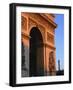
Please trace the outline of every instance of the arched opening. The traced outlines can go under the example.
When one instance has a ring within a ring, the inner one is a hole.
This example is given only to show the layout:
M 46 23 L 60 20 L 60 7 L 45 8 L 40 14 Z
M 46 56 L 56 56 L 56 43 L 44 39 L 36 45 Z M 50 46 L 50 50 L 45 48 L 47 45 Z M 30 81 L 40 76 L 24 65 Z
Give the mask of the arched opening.
M 44 57 L 43 52 L 43 39 L 41 33 L 38 28 L 34 27 L 33 27 L 30 32 L 30 56 L 29 67 L 30 71 L 29 69 L 30 73 L 30 76 L 43 76 L 44 72 L 44 66 L 43 68 L 44 63 L 44 59 L 43 55 Z

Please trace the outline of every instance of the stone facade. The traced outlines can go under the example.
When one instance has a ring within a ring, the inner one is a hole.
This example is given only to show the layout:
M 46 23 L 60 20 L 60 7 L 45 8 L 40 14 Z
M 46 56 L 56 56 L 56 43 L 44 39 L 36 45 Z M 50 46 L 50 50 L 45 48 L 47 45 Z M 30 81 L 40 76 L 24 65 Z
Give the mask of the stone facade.
M 42 14 L 38 13 L 26 13 L 22 12 L 21 15 L 21 26 L 22 42 L 25 49 L 24 52 L 25 50 L 25 64 L 24 64 L 26 68 L 24 71 L 22 70 L 22 77 L 26 76 L 36 76 L 45 75 L 43 76 L 48 75 L 54 75 L 56 74 L 55 70 L 56 72 L 56 55 L 55 40 L 54 41 L 55 37 L 55 29 L 57 25 L 56 24 L 54 21 L 55 16 L 53 14 L 49 14 L 45 13 L 47 14 L 41 13 Z M 37 55 L 36 56 L 35 60 L 33 57 L 34 61 L 31 61 L 33 60 L 29 58 L 32 56 L 34 57 L 32 54 L 30 57 L 30 53 L 32 49 L 32 51 L 36 50 L 35 51 L 34 53 L 36 53 L 33 55 Z M 31 45 L 30 44 L 30 39 L 34 44 L 34 42 L 36 43 L 35 47 L 36 47 L 38 48 L 34 49 L 34 47 L 35 46 L 31 43 L 33 47 L 30 49 Z M 32 74 L 30 75 L 31 72 L 33 73 L 37 72 L 35 73 L 39 73 L 34 75 Z M 35 62 L 36 61 L 35 67 L 34 65 L 33 65 Z M 30 62 L 32 63 L 34 63 L 30 65 Z M 30 70 L 30 68 L 34 70 L 30 71 L 32 70 Z M 23 73 L 27 73 L 26 75 L 24 74 Z M 34 67 L 37 69 L 33 69 Z M 43 74 L 40 73 L 44 72 L 43 73 Z M 42 36 L 42 41 L 41 39 Z M 33 39 L 35 38 L 36 40 Z M 33 34 L 34 32 L 34 36 Z M 41 36 L 39 35 L 41 34 Z M 39 33 L 40 31 L 40 34 Z M 41 40 L 38 40 L 39 39 Z

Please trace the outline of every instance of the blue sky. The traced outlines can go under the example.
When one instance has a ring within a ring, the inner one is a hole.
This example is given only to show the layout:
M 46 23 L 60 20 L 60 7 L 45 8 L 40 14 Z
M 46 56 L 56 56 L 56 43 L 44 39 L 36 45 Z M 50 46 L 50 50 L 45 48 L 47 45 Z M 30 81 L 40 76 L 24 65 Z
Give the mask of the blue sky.
M 62 14 L 56 14 L 55 17 L 56 15 L 55 20 L 56 25 L 57 23 L 57 28 L 55 30 L 55 39 L 56 53 L 56 63 L 57 67 L 55 68 L 59 69 L 57 68 L 58 66 L 58 60 L 60 60 L 60 65 L 61 69 L 64 69 L 64 15 Z

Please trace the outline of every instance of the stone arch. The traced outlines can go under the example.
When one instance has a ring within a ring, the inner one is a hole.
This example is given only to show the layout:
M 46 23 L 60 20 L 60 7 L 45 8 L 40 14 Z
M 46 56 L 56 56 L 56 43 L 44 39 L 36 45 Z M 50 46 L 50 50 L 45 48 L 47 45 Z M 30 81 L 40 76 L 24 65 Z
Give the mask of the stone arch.
M 43 39 L 43 43 L 45 43 L 45 29 L 42 25 L 38 25 L 36 22 L 35 24 L 31 23 L 33 24 L 29 26 L 29 36 L 32 29 L 33 28 L 35 27 L 36 28 L 40 31 L 41 34 Z
M 44 73 L 44 68 L 43 70 L 44 66 L 44 60 L 43 55 L 44 57 L 43 53 L 44 55 L 43 48 L 43 39 L 42 35 L 40 31 L 37 27 L 33 27 L 30 31 L 30 59 L 29 64 L 30 72 L 30 76 L 42 76 Z

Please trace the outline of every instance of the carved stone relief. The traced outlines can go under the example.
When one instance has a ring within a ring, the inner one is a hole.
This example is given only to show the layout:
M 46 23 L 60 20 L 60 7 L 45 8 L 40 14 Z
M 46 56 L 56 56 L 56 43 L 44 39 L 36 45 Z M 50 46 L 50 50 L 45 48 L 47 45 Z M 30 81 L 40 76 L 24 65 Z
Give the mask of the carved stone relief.
M 25 29 L 23 30 L 27 30 L 27 20 L 23 15 L 21 18 L 21 26 L 22 30 Z
M 55 71 L 55 63 L 54 56 L 54 52 L 50 52 L 49 55 L 49 70 L 50 74 L 54 73 Z

